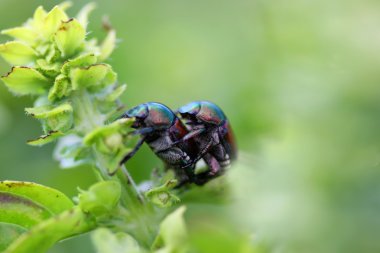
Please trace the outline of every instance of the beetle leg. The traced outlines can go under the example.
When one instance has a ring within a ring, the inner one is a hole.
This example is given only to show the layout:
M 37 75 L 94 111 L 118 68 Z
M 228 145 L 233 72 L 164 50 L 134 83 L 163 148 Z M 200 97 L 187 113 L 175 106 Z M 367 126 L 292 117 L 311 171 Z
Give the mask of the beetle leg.
M 194 176 L 196 177 L 193 180 L 195 184 L 199 185 L 203 185 L 209 181 L 209 180 L 220 176 L 223 174 L 219 163 L 215 157 L 214 157 L 209 153 L 207 153 L 203 158 L 210 169 L 210 171 L 209 172 L 205 172 Z
M 194 177 L 193 172 L 194 168 L 191 158 L 184 152 L 180 149 L 176 147 L 170 147 L 170 148 L 157 152 L 156 155 L 161 158 L 161 159 L 166 161 L 167 164 L 173 168 L 174 168 L 177 178 L 179 178 L 181 182 L 182 181 L 192 181 L 193 177 Z M 186 164 L 186 166 L 182 167 L 182 164 Z
M 227 142 L 226 144 L 222 138 L 218 138 L 220 142 L 214 145 L 211 150 L 210 153 L 219 163 L 222 168 L 228 167 L 230 164 L 230 156 L 228 152 L 228 148 L 227 150 L 225 146 L 229 144 Z
M 141 128 L 133 131 L 128 134 L 133 135 L 145 135 L 150 133 L 154 131 L 155 130 L 156 130 L 155 128 L 151 127 L 147 127 L 145 128 Z
M 191 158 L 184 152 L 180 149 L 176 147 L 169 147 L 168 149 L 162 150 L 156 152 L 157 156 L 166 161 L 172 166 L 179 165 L 179 163 L 184 163 L 188 164 L 191 160 Z
M 212 146 L 213 142 L 213 139 L 210 139 L 210 140 L 207 144 L 199 153 L 194 159 L 192 159 L 190 163 L 182 167 L 183 169 L 188 167 L 196 163 L 201 159 L 202 159 L 204 155 L 208 153 L 208 152 Z
M 205 154 L 205 156 L 203 157 L 207 165 L 209 166 L 210 170 L 208 174 L 208 175 L 212 176 L 216 175 L 221 171 L 221 167 L 219 163 L 215 157 L 210 154 Z
M 139 149 L 145 141 L 146 136 L 141 137 L 140 139 L 135 146 L 133 150 L 126 154 L 122 160 L 119 164 L 121 165 L 125 163 L 132 157 L 134 156 L 132 155 L 136 155 L 135 154 Z
M 176 169 L 175 172 L 176 177 L 178 181 L 178 183 L 175 188 L 179 188 L 185 184 L 195 182 L 196 179 L 194 173 L 193 174 L 194 168 L 194 166 L 190 167 L 188 167 L 188 168 L 184 170 Z
M 195 137 L 202 133 L 207 129 L 203 128 L 199 128 L 197 129 L 196 129 L 187 134 L 181 139 L 173 143 L 173 145 L 180 143 Z

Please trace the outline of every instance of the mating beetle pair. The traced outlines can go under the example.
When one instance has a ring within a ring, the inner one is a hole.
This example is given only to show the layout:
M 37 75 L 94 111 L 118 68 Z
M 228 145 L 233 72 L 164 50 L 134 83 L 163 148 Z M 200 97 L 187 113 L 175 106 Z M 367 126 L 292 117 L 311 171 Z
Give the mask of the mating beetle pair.
M 121 118 L 136 118 L 132 126 L 135 129 L 134 134 L 139 134 L 141 137 L 133 150 L 125 156 L 121 163 L 122 164 L 128 161 L 138 150 L 145 141 L 155 154 L 165 163 L 167 167 L 173 169 L 181 185 L 188 182 L 203 185 L 211 179 L 221 175 L 232 160 L 236 158 L 236 147 L 231 127 L 225 115 L 219 107 L 212 103 L 207 101 L 196 101 L 188 104 L 178 109 L 178 113 L 181 119 L 170 109 L 163 104 L 152 102 L 141 104 L 127 111 Z M 195 165 L 202 158 L 208 166 L 209 170 L 199 174 L 195 174 Z

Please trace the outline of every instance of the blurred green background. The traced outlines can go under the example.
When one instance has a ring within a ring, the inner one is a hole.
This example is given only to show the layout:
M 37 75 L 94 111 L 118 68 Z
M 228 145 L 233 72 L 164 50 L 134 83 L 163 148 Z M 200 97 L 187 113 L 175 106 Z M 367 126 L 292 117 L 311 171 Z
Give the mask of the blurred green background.
M 120 42 L 109 62 L 119 75 L 119 81 L 129 85 L 122 101 L 129 107 L 148 101 L 159 101 L 174 109 L 192 100 L 211 100 L 222 107 L 232 123 L 240 150 L 240 160 L 227 177 L 231 183 L 232 200 L 230 205 L 196 205 L 197 201 L 189 197 L 190 209 L 188 217 L 194 228 L 192 241 L 201 252 L 243 252 L 245 238 L 238 233 L 249 232 L 258 252 L 380 252 L 380 121 L 380 1 L 370 0 L 321 0 L 317 1 L 301 0 L 202 1 L 166 0 L 119 0 L 115 1 L 94 1 L 99 6 L 90 18 L 89 37 L 105 37 L 101 24 L 102 15 L 107 15 L 117 31 Z M 24 141 L 40 135 L 39 122 L 25 116 L 24 108 L 31 105 L 31 98 L 13 96 L 0 84 L 0 180 L 9 179 L 33 181 L 60 189 L 70 196 L 75 196 L 77 186 L 85 188 L 95 181 L 90 168 L 84 167 L 72 170 L 61 170 L 52 158 L 53 144 L 42 148 L 28 147 Z M 0 29 L 17 26 L 30 17 L 37 6 L 42 5 L 48 10 L 60 1 L 14 0 L 0 0 Z M 128 166 L 137 181 L 145 180 L 153 167 L 161 166 L 160 161 L 145 147 L 129 162 Z M 51 252 L 92 252 L 88 236 L 58 244 Z M 214 216 L 229 217 L 224 227 L 204 218 Z M 68 12 L 73 15 L 88 1 L 77 1 Z M 0 59 L 0 73 L 5 74 L 11 68 Z M 5 42 L 8 38 L 1 36 L 0 41 Z

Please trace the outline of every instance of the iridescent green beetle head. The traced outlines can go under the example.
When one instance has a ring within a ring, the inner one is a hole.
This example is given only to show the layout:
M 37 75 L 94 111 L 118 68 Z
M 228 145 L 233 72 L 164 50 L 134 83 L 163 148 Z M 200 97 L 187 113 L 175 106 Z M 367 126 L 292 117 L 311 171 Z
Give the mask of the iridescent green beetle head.
M 149 114 L 148 107 L 145 105 L 147 104 L 141 104 L 137 106 L 132 108 L 126 112 L 121 116 L 124 118 L 135 118 L 135 121 L 132 126 L 134 128 L 138 128 L 143 127 L 144 123 L 144 121 L 148 115 Z
M 135 128 L 149 127 L 160 128 L 170 127 L 173 123 L 176 116 L 169 108 L 162 104 L 154 102 L 149 102 L 147 103 L 141 104 L 127 111 L 122 117 L 127 118 L 135 118 L 135 121 L 132 127 Z
M 226 117 L 222 110 L 216 105 L 214 103 L 207 101 L 196 101 L 188 104 L 178 109 L 178 113 L 182 116 L 181 117 L 194 123 L 206 123 L 214 125 L 221 125 L 226 119 Z

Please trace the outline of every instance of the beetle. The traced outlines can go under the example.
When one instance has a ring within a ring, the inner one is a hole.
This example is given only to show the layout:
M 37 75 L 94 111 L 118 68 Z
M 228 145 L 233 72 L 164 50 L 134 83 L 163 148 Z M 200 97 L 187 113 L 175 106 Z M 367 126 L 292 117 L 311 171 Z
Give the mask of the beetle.
M 193 140 L 198 148 L 198 154 L 196 158 L 192 160 L 192 164 L 203 158 L 210 170 L 203 176 L 206 180 L 220 175 L 224 172 L 225 168 L 229 166 L 232 160 L 235 160 L 237 156 L 237 149 L 235 140 L 230 123 L 221 109 L 214 103 L 207 101 L 193 101 L 179 108 L 177 112 L 188 127 L 189 131 L 180 141 L 186 142 L 189 140 Z
M 140 135 L 140 138 L 136 145 L 122 160 L 119 164 L 124 164 L 137 152 L 145 141 L 151 149 L 166 165 L 166 167 L 174 169 L 176 176 L 179 180 L 179 185 L 189 182 L 193 182 L 197 184 L 204 184 L 194 177 L 194 171 L 195 163 L 193 162 L 199 152 L 192 139 L 179 141 L 189 133 L 186 127 L 171 109 L 161 103 L 153 102 L 149 102 L 135 106 L 123 114 L 120 118 L 135 118 L 131 127 L 137 130 L 131 133 L 135 135 Z

